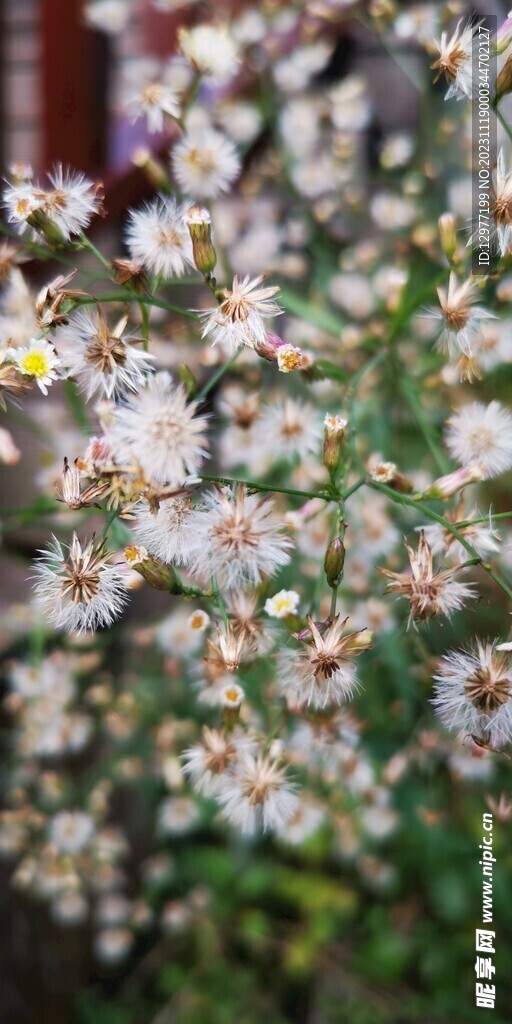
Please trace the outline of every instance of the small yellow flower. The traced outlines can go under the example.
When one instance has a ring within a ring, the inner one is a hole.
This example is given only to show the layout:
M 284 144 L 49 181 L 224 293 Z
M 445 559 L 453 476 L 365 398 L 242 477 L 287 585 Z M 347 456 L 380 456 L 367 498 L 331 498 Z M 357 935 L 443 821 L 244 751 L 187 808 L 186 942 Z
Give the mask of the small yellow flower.
M 43 394 L 48 394 L 48 387 L 57 377 L 56 368 L 60 366 L 60 362 L 53 346 L 44 339 L 32 339 L 28 347 L 9 350 L 8 354 L 16 365 L 20 373 L 35 380 Z
M 299 594 L 294 591 L 281 590 L 271 598 L 267 599 L 265 605 L 265 612 L 273 618 L 282 619 L 289 615 L 293 614 L 297 611 L 300 600 Z
M 287 344 L 281 346 L 277 352 L 277 360 L 279 372 L 288 373 L 300 368 L 304 365 L 304 356 L 300 348 Z

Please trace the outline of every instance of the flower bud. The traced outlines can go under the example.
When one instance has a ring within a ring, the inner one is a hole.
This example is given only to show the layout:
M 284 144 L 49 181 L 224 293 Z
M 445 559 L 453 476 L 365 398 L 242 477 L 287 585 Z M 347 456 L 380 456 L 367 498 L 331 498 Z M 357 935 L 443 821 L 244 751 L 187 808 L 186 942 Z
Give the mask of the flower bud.
M 512 55 L 508 57 L 508 58 L 505 64 L 498 74 L 496 81 L 496 90 L 493 102 L 496 104 L 503 96 L 512 92 Z
M 197 204 L 190 208 L 185 217 L 185 223 L 187 224 L 192 242 L 194 260 L 197 270 L 205 276 L 212 274 L 216 264 L 217 256 L 211 240 L 211 220 L 209 210 Z
M 26 220 L 29 225 L 44 235 L 45 240 L 50 248 L 55 249 L 63 249 L 73 247 L 65 238 L 57 224 L 50 219 L 41 209 L 35 209 L 27 216 Z
M 324 561 L 324 569 L 329 587 L 336 588 L 339 584 L 342 577 L 345 558 L 345 548 L 343 543 L 339 537 L 335 537 L 330 543 L 327 549 Z
M 348 421 L 337 415 L 326 414 L 324 421 L 323 464 L 331 476 L 335 474 L 340 464 L 341 456 L 347 423 Z
M 453 472 L 437 479 L 424 492 L 425 497 L 440 499 L 446 499 L 454 495 L 468 484 L 481 481 L 483 477 L 483 467 L 477 463 L 461 467 Z
M 502 54 L 508 47 L 512 41 L 512 11 L 508 13 L 507 17 L 498 30 L 496 38 L 496 50 L 498 54 Z
M 398 492 L 406 494 L 411 493 L 413 486 L 408 478 L 401 474 L 393 462 L 384 462 L 377 465 L 373 468 L 370 474 L 371 479 L 378 483 L 382 483 Z
M 139 573 L 152 588 L 167 591 L 173 594 L 178 594 L 182 593 L 181 583 L 173 567 L 162 563 L 141 546 L 127 545 L 124 550 L 125 557 L 129 567 Z
M 442 250 L 448 261 L 452 262 L 455 254 L 457 245 L 456 232 L 456 224 L 454 216 L 448 212 L 441 215 L 438 220 L 438 225 L 440 241 Z

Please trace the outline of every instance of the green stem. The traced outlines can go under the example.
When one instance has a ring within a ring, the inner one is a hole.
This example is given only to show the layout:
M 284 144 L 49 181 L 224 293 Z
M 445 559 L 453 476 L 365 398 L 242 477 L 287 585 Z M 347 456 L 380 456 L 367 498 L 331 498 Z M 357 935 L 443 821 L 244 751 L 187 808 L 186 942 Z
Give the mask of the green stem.
M 400 389 L 409 406 L 418 425 L 440 473 L 444 475 L 450 471 L 450 462 L 439 448 L 435 431 L 425 414 L 420 402 L 419 396 L 413 381 L 403 373 L 399 371 L 399 383 Z
M 224 485 L 241 485 L 252 490 L 271 493 L 279 493 L 302 497 L 309 499 L 319 498 L 327 502 L 336 501 L 337 499 L 335 495 L 328 495 L 301 490 L 260 484 L 250 481 L 211 475 L 201 474 L 202 481 L 215 482 Z
M 102 530 L 98 537 L 98 542 L 106 541 L 110 527 L 117 516 L 119 510 L 115 509 L 109 512 Z
M 512 130 L 500 110 L 497 104 L 495 108 L 496 115 L 499 121 L 507 135 L 512 142 Z
M 491 523 L 495 520 L 510 518 L 512 517 L 512 511 L 506 511 L 508 512 L 498 513 L 495 514 L 490 512 L 486 516 L 481 516 L 475 519 L 471 520 L 460 521 L 455 524 L 458 530 L 482 523 Z
M 499 587 L 512 599 L 512 589 L 506 581 L 494 570 L 490 564 L 484 561 L 478 553 L 459 531 L 456 526 L 421 502 L 404 494 L 401 494 L 382 484 L 369 480 L 366 482 L 371 488 L 384 494 L 397 504 L 414 508 L 419 511 L 427 518 L 439 524 L 454 536 L 476 564 L 480 565 Z
M 238 349 L 209 379 L 200 390 L 197 395 L 197 400 L 203 400 L 222 378 L 233 366 L 241 353 L 242 349 Z
M 79 237 L 84 249 L 88 250 L 108 272 L 111 277 L 112 269 L 108 261 L 85 234 L 81 233 Z
M 360 489 L 366 482 L 366 476 L 363 476 L 355 483 L 342 494 L 343 500 L 346 501 L 349 497 Z
M 149 312 L 146 304 L 139 302 L 139 305 L 141 316 L 143 343 L 144 350 L 148 353 L 149 347 Z
M 108 294 L 97 298 L 90 296 L 76 299 L 75 303 L 77 306 L 100 302 L 137 302 L 144 305 L 154 306 L 195 320 L 199 320 L 199 315 L 193 311 L 169 304 L 152 296 L 138 296 L 132 293 L 117 292 Z

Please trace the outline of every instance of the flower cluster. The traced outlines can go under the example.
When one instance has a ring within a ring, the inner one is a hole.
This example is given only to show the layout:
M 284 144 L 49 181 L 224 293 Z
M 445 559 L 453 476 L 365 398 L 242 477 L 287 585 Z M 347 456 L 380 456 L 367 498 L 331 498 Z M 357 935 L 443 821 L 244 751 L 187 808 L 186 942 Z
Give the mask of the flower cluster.
M 24 460 L 27 424 L 38 440 L 29 462 L 39 494 L 22 513 L 8 511 L 4 536 L 18 557 L 34 543 L 33 599 L 23 618 L 10 606 L 0 641 L 7 651 L 21 633 L 28 658 L 11 652 L 6 710 L 12 718 L 17 762 L 0 825 L 0 851 L 18 858 L 16 886 L 47 900 L 56 921 L 83 922 L 93 909 L 99 958 L 114 963 L 131 950 L 135 933 L 158 919 L 163 932 L 180 931 L 199 911 L 198 894 L 167 901 L 157 914 L 150 888 L 173 875 L 168 847 L 203 826 L 221 833 L 272 834 L 276 844 L 299 846 L 325 834 L 330 856 L 352 864 L 367 885 L 392 887 L 393 867 L 379 848 L 400 826 L 393 790 L 408 769 L 421 771 L 430 754 L 443 760 L 454 779 L 493 773 L 492 756 L 512 741 L 512 673 L 508 643 L 511 551 L 505 475 L 512 469 L 512 411 L 503 380 L 512 365 L 510 301 L 511 186 L 505 147 L 497 160 L 492 233 L 497 273 L 476 278 L 470 257 L 474 236 L 459 178 L 447 180 L 407 130 L 380 139 L 371 176 L 364 156 L 376 109 L 371 83 L 355 71 L 336 81 L 333 28 L 351 5 L 326 2 L 231 11 L 228 21 L 208 21 L 206 9 L 192 4 L 169 61 L 137 58 L 123 72 L 120 102 L 131 119 L 143 118 L 160 143 L 133 156 L 154 194 L 133 206 L 105 254 L 92 242 L 93 218 L 102 212 L 101 186 L 59 165 L 42 185 L 27 166 L 13 166 L 2 198 L 12 240 L 0 247 L 0 401 L 8 416 L 0 432 L 0 461 L 11 467 Z M 405 38 L 419 39 L 425 62 L 448 81 L 446 113 L 435 140 L 465 152 L 464 103 L 472 94 L 471 62 L 476 28 L 461 21 L 450 31 L 434 11 L 431 31 L 393 4 L 372 4 L 371 23 L 388 45 Z M 124 896 L 126 839 L 109 824 L 116 786 L 147 784 L 149 824 L 138 900 Z M 115 35 L 131 21 L 125 0 L 89 0 L 86 21 Z M 65 762 L 84 752 L 100 759 L 102 781 L 82 794 Z M 40 248 L 64 269 L 35 293 L 22 262 Z M 408 734 L 392 757 L 374 737 L 389 718 L 393 743 L 403 716 Z M 495 615 L 491 641 L 475 623 L 483 605 Z M 157 0 L 162 18 L 175 3 Z M 279 103 L 266 102 L 269 81 Z

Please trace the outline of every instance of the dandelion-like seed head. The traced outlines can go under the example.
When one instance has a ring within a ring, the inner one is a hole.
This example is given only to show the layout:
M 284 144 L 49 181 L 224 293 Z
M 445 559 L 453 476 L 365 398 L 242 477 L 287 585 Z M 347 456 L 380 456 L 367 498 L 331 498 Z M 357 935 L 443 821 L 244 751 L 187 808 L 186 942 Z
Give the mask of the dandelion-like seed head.
M 451 651 L 440 660 L 438 671 L 435 676 L 435 693 L 433 703 L 438 714 L 446 726 L 463 734 L 470 734 L 493 746 L 500 746 L 512 739 L 512 666 L 509 652 L 498 650 L 497 642 L 477 640 L 475 645 L 464 650 Z
M 248 275 L 241 280 L 235 274 L 231 290 L 225 287 L 222 291 L 222 300 L 218 308 L 205 311 L 202 315 L 205 321 L 202 333 L 204 338 L 210 337 L 213 344 L 220 343 L 226 344 L 233 350 L 244 344 L 251 347 L 264 342 L 266 336 L 265 319 L 280 314 L 283 310 L 272 300 L 280 290 L 278 286 L 259 287 L 265 279 L 261 276 L 252 280 Z
M 296 636 L 304 644 L 302 652 L 283 651 L 280 660 L 280 676 L 282 688 L 301 704 L 306 703 L 318 708 L 342 704 L 351 697 L 358 684 L 351 661 L 371 645 L 371 632 L 361 630 L 350 633 L 343 633 L 348 619 L 342 619 L 338 613 L 332 621 L 325 623 L 317 623 L 309 616 L 307 620 L 308 628 Z
M 127 397 L 124 403 L 115 408 L 115 419 L 109 433 L 109 437 L 121 463 L 137 463 L 141 468 L 148 482 L 158 485 L 183 483 L 187 476 L 196 474 L 207 452 L 207 443 L 204 432 L 208 418 L 197 415 L 198 402 L 188 401 L 184 386 L 173 387 L 170 375 L 164 371 L 154 375 L 136 395 Z
M 120 569 L 111 563 L 104 545 L 93 540 L 82 546 L 75 532 L 68 550 L 56 539 L 47 551 L 41 551 L 41 557 L 35 565 L 36 578 L 35 591 L 47 616 L 56 627 L 72 632 L 92 631 L 101 626 L 110 626 L 119 615 L 127 599 L 125 580 Z
M 479 402 L 469 403 L 463 407 L 448 420 L 446 432 L 446 443 L 451 455 L 464 467 L 473 463 L 481 465 L 482 478 L 488 479 L 498 475 L 512 468 L 512 414 L 497 401 L 493 401 L 487 406 Z
M 218 492 L 208 499 L 208 509 L 203 526 L 204 535 L 207 544 L 208 560 L 197 564 L 198 571 L 210 570 L 215 573 L 220 584 L 232 589 L 245 583 L 259 584 L 264 576 L 270 576 L 289 561 L 290 539 L 280 532 L 280 525 L 273 516 L 273 503 L 268 499 L 246 494 L 240 485 L 233 494 Z
M 89 399 L 98 393 L 110 398 L 120 395 L 125 391 L 137 391 L 144 383 L 151 366 L 152 356 L 136 347 L 141 340 L 124 334 L 129 318 L 125 315 L 111 328 L 99 308 L 91 313 L 79 310 L 69 319 L 69 323 L 59 336 L 62 358 L 68 369 L 69 374 L 74 377 Z
M 217 798 L 223 809 L 224 814 L 230 822 L 244 832 L 251 833 L 258 829 L 278 831 L 284 827 L 293 815 L 297 807 L 299 798 L 288 778 L 285 764 L 267 754 L 260 753 L 256 755 L 245 752 L 240 757 L 234 769 L 224 777 L 224 782 L 218 793 Z

